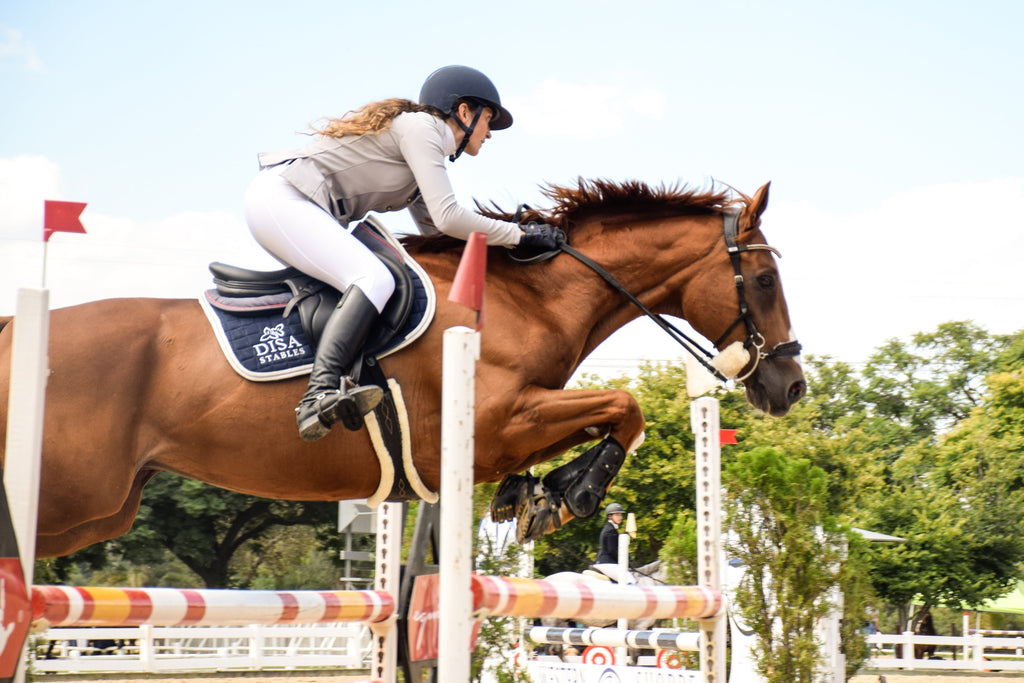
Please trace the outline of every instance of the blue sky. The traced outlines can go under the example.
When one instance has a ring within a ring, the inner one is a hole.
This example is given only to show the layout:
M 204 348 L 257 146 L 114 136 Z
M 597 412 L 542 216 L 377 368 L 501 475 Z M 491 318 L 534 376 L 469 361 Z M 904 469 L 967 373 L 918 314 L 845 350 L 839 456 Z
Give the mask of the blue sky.
M 494 135 L 479 157 L 461 159 L 450 169 L 460 200 L 541 203 L 537 185 L 584 176 L 704 185 L 718 179 L 749 194 L 771 179 L 772 195 L 763 228 L 783 254 L 781 269 L 795 327 L 808 352 L 858 362 L 886 339 L 934 329 L 942 321 L 970 319 L 997 333 L 1024 329 L 1018 273 L 1024 239 L 1023 26 L 1024 4 L 1017 2 L 605 2 L 429 3 L 413 2 L 168 2 L 7 0 L 0 9 L 0 311 L 13 313 L 16 288 L 40 286 L 42 198 L 85 201 L 87 236 L 57 234 L 48 245 L 48 285 L 54 307 L 113 296 L 196 297 L 207 285 L 206 263 L 218 259 L 255 267 L 275 265 L 251 240 L 240 215 L 244 188 L 256 170 L 256 152 L 300 145 L 309 123 L 387 96 L 416 97 L 423 78 L 438 65 L 466 63 L 490 74 L 517 120 L 514 128 Z M 678 357 L 672 342 L 640 324 L 600 348 L 591 367 L 620 367 L 625 359 Z M 398 231 L 409 225 L 406 216 L 388 213 L 383 220 Z

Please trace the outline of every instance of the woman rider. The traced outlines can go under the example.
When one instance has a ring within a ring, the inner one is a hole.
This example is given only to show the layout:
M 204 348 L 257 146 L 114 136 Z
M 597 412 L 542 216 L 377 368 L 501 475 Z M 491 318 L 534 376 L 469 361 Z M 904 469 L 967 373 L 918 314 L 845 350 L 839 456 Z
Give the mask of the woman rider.
M 276 259 L 337 288 L 344 295 L 326 323 L 305 393 L 296 409 L 299 434 L 306 442 L 320 439 L 338 419 L 350 430 L 361 430 L 364 414 L 373 409 L 383 396 L 378 386 L 359 387 L 348 377 L 362 344 L 395 288 L 390 271 L 349 231 L 368 211 L 385 212 L 408 207 L 421 234 L 443 233 L 466 240 L 474 231 L 485 232 L 488 244 L 554 250 L 556 229 L 542 224 L 521 225 L 482 216 L 457 204 L 445 167 L 444 156 L 453 161 L 464 152 L 475 157 L 492 131 L 511 127 L 512 115 L 502 106 L 495 85 L 481 72 L 465 66 L 446 66 L 432 73 L 423 84 L 418 104 L 402 98 L 375 102 L 315 130 L 320 138 L 302 149 L 260 154 L 260 172 L 249 187 L 245 200 L 245 218 L 256 240 Z

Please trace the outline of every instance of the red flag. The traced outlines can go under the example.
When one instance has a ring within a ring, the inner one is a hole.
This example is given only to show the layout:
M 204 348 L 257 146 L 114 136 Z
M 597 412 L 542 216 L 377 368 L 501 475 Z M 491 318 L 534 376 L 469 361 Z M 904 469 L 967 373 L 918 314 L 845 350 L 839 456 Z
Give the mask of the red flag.
M 736 435 L 738 430 L 732 429 L 720 429 L 720 445 L 725 444 L 737 444 Z
M 486 234 L 482 232 L 473 232 L 468 239 L 448 296 L 449 300 L 463 305 L 478 312 L 476 330 L 480 330 L 484 323 L 484 290 L 486 266 Z
M 85 203 L 44 200 L 44 227 L 43 234 L 44 242 L 48 240 L 53 233 L 59 231 L 84 234 L 86 232 L 79 218 L 85 207 Z

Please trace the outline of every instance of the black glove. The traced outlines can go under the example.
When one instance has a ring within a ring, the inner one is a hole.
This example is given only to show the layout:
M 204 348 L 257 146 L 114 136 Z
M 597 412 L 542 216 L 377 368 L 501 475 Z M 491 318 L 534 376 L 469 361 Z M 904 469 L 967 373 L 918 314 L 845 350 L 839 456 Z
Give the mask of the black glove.
M 559 228 L 542 223 L 529 223 L 523 226 L 523 233 L 518 246 L 526 249 L 540 251 L 552 251 L 558 249 L 559 244 L 565 241 L 565 235 Z

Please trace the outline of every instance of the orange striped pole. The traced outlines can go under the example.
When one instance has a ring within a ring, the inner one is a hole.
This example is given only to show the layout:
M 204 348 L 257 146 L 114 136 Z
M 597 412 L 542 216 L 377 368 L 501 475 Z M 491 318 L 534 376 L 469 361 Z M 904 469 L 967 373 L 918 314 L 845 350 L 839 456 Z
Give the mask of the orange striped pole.
M 32 586 L 33 621 L 45 620 L 47 626 L 124 626 L 146 624 L 161 626 L 202 625 L 291 624 L 335 622 L 378 622 L 388 619 L 395 611 L 395 603 L 391 594 L 381 591 L 279 591 L 154 588 L 133 588 Z
M 546 580 L 473 575 L 472 582 L 475 612 L 477 616 L 502 616 L 547 617 L 570 619 L 592 619 L 687 618 L 702 619 L 716 616 L 722 612 L 724 603 L 721 593 L 705 586 L 643 586 L 593 582 L 550 581 Z

